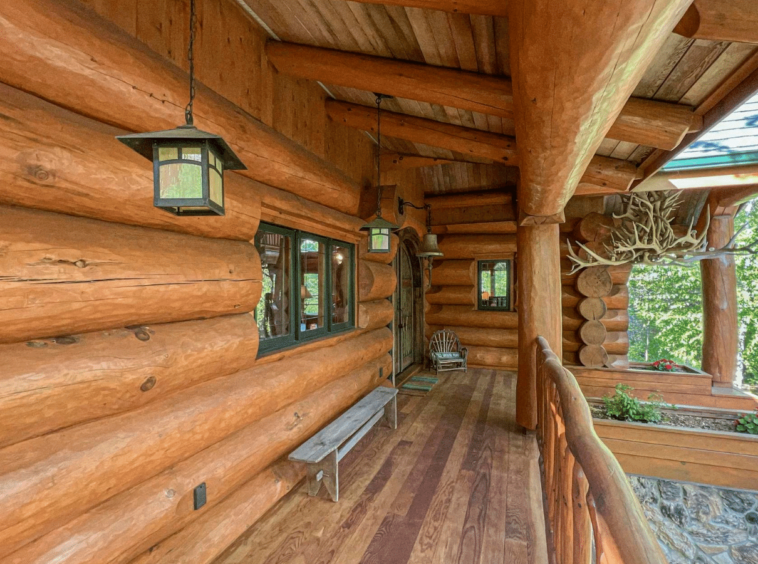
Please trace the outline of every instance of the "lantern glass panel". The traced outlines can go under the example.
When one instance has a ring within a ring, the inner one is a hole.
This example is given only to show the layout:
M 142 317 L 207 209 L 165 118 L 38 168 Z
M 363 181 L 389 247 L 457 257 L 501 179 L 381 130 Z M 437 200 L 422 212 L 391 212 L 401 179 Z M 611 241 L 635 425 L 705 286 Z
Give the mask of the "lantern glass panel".
M 388 252 L 390 247 L 390 233 L 388 228 L 372 228 L 370 235 L 370 252 Z
M 173 162 L 160 165 L 160 197 L 163 199 L 201 199 L 203 196 L 202 173 L 202 167 L 198 164 L 182 162 Z
M 221 175 L 218 171 L 211 167 L 209 170 L 210 200 L 219 205 L 223 205 L 223 184 Z
M 178 148 L 174 147 L 159 147 L 159 161 L 178 160 L 179 157 Z
M 201 148 L 197 147 L 186 147 L 182 149 L 182 159 L 185 160 L 197 162 L 199 163 L 202 162 L 202 153 Z

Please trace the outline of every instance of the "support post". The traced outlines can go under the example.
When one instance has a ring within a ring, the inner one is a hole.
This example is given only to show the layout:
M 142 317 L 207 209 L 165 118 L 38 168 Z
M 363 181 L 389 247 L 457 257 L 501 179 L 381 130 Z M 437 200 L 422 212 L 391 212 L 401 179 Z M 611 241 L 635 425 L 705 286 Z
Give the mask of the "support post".
M 537 423 L 536 382 L 537 372 L 535 346 L 537 336 L 543 336 L 558 357 L 562 359 L 562 321 L 559 228 L 558 223 L 518 226 L 517 237 L 517 299 L 519 344 L 516 418 L 519 425 L 529 429 L 535 429 Z
M 718 258 L 702 260 L 700 264 L 701 268 L 703 303 L 703 328 L 702 369 L 713 376 L 713 384 L 718 387 L 732 387 L 736 375 L 738 346 L 737 295 L 735 257 L 727 255 Z M 717 249 L 724 247 L 733 235 L 734 227 L 734 218 L 728 214 L 712 217 L 707 237 L 710 247 Z

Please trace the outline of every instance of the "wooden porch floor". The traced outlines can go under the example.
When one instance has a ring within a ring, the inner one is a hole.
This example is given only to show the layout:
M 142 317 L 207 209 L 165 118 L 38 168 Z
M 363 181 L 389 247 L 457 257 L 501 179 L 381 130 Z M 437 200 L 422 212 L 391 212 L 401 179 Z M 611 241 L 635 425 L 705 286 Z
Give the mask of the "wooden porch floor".
M 324 497 L 310 498 L 304 485 L 285 498 L 220 557 L 215 564 L 328 564 L 376 563 L 381 564 L 495 564 L 547 563 L 536 441 L 515 427 L 515 377 L 514 373 L 473 369 L 466 374 L 457 371 L 439 374 L 440 381 L 426 397 L 399 395 L 399 428 L 393 432 L 386 428 L 375 428 L 342 461 L 340 467 L 340 501 L 335 504 Z

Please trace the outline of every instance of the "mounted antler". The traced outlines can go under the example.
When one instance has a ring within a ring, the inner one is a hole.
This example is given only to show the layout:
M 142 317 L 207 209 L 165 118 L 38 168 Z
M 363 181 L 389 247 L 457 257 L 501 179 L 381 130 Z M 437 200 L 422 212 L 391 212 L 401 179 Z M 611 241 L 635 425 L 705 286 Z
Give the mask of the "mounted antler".
M 612 230 L 609 244 L 604 245 L 606 257 L 580 243 L 576 243 L 588 258 L 583 258 L 568 244 L 569 256 L 573 263 L 572 273 L 586 267 L 600 265 L 616 265 L 628 263 L 651 265 L 666 265 L 691 266 L 700 260 L 727 255 L 748 254 L 758 254 L 758 240 L 739 248 L 734 246 L 740 231 L 735 234 L 723 249 L 708 248 L 706 236 L 710 222 L 710 210 L 707 210 L 706 223 L 700 235 L 693 228 L 694 219 L 683 236 L 678 236 L 672 225 L 682 192 L 639 192 L 622 196 L 626 206 L 624 214 L 612 216 L 621 223 Z

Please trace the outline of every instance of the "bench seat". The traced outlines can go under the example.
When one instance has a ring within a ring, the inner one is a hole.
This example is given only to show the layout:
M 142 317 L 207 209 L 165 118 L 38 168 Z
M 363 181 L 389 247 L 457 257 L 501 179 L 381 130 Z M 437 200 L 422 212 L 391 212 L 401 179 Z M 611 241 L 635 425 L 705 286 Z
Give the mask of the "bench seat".
M 289 455 L 289 460 L 307 463 L 309 495 L 316 496 L 323 482 L 333 501 L 338 501 L 339 495 L 338 463 L 377 422 L 383 421 L 393 429 L 397 429 L 397 388 L 378 387 L 351 407 L 337 419 L 318 432 Z

